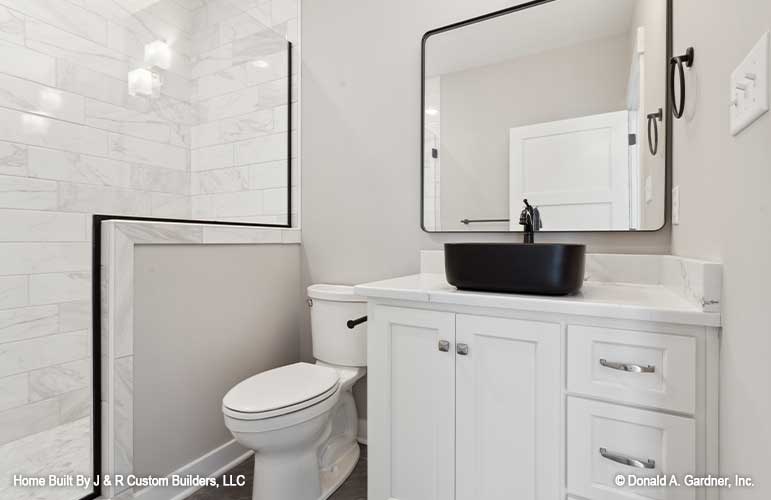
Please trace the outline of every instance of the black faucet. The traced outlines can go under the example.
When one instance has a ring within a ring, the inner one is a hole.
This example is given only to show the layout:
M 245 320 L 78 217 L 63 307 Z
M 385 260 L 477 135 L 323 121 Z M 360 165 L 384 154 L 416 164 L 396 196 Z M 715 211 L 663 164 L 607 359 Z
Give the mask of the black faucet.
M 523 243 L 528 244 L 534 244 L 534 233 L 535 231 L 534 226 L 533 211 L 533 207 L 529 204 L 527 199 L 524 199 L 525 208 L 522 210 L 519 221 L 519 224 L 524 226 L 524 236 Z

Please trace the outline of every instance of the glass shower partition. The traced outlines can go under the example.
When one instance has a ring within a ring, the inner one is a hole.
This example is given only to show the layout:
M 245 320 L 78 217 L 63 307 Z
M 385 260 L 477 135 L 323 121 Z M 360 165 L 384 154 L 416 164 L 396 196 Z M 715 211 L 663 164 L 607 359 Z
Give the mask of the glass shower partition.
M 207 221 L 288 227 L 292 218 L 292 83 L 290 39 L 296 36 L 296 12 L 278 0 L 0 0 L 0 500 L 38 499 L 69 500 L 98 497 L 99 489 L 93 482 L 100 470 L 100 411 L 98 342 L 93 330 L 92 283 L 92 218 L 95 213 L 114 218 L 147 218 L 181 221 Z

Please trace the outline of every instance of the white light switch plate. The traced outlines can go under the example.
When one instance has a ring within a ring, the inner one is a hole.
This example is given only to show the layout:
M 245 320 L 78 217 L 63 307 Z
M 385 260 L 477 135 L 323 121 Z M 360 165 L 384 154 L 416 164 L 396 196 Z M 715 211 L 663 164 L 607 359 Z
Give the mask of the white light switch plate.
M 766 32 L 744 60 L 731 75 L 730 104 L 730 128 L 733 135 L 738 134 L 769 110 L 768 75 L 769 53 L 769 32 Z
M 680 222 L 680 205 L 679 186 L 675 186 L 672 191 L 672 224 L 677 226 Z

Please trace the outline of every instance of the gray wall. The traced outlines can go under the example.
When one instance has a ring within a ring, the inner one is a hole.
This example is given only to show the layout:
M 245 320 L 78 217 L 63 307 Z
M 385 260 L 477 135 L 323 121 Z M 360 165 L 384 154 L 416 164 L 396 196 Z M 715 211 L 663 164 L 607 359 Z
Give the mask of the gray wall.
M 304 0 L 302 4 L 302 137 L 301 153 L 303 165 L 302 213 L 304 281 L 351 284 L 418 272 L 420 249 L 436 249 L 448 241 L 518 241 L 522 235 L 459 235 L 425 234 L 420 227 L 420 38 L 430 29 L 506 7 L 515 2 L 496 0 L 469 2 L 447 2 L 440 0 L 332 0 L 324 2 Z M 669 250 L 670 233 L 668 229 L 653 233 L 539 235 L 541 241 L 579 241 L 587 243 L 591 251 L 616 252 L 665 253 Z M 310 334 L 306 325 L 302 339 L 303 355 L 310 358 Z M 330 29 L 343 23 L 346 29 Z
M 673 227 L 673 253 L 680 255 L 718 260 L 724 263 L 723 315 L 724 329 L 721 344 L 720 464 L 723 472 L 751 474 L 759 485 L 752 489 L 735 488 L 721 492 L 723 500 L 771 499 L 771 391 L 768 386 L 771 379 L 771 309 L 768 304 L 768 284 L 771 280 L 771 133 L 771 115 L 767 114 L 737 137 L 730 136 L 727 100 L 730 74 L 764 32 L 771 27 L 771 3 L 766 0 L 727 2 L 716 0 L 676 0 L 675 5 L 674 51 L 681 54 L 691 44 L 696 50 L 695 66 L 689 73 L 688 90 L 693 99 L 687 106 L 686 117 L 674 124 L 674 184 L 680 186 L 681 200 L 680 225 Z
M 160 246 L 138 246 L 135 255 L 135 377 L 134 428 L 136 473 L 140 475 L 166 475 L 233 438 L 223 424 L 221 400 L 225 393 L 238 382 L 258 372 L 298 361 L 299 312 L 305 306 L 300 291 L 299 245 L 209 245 L 201 246 L 165 245 Z
M 492 65 L 441 75 L 441 227 L 446 230 L 464 230 L 469 227 L 460 223 L 461 219 L 505 218 L 509 216 L 509 128 L 627 109 L 627 85 L 632 52 L 628 48 L 628 36 L 624 34 L 534 54 Z M 508 230 L 509 223 L 490 225 L 490 230 Z
M 515 235 L 428 235 L 419 230 L 419 104 L 420 36 L 429 29 L 514 4 L 501 0 L 486 0 L 477 2 L 340 0 L 303 2 L 303 183 L 304 281 L 354 283 L 418 271 L 418 249 L 439 248 L 444 241 L 516 240 Z M 768 473 L 771 456 L 771 395 L 768 384 L 771 379 L 771 316 L 765 284 L 771 281 L 771 238 L 768 191 L 771 184 L 771 114 L 735 139 L 728 134 L 728 77 L 763 31 L 771 27 L 771 3 L 764 0 L 725 2 L 717 0 L 675 0 L 675 51 L 679 53 L 691 44 L 697 48 L 697 61 L 688 86 L 696 101 L 689 104 L 688 118 L 674 123 L 674 176 L 681 189 L 681 224 L 673 229 L 672 252 L 681 255 L 720 260 L 725 264 L 724 303 L 724 331 L 721 350 L 721 471 L 753 474 L 760 485 L 754 488 L 722 490 L 721 497 L 728 500 L 763 499 L 770 497 Z M 541 240 L 586 241 L 591 251 L 666 253 L 670 250 L 670 228 L 652 234 L 559 234 Z M 308 328 L 303 336 L 303 356 L 310 356 Z M 328 29 L 345 22 L 345 30 Z

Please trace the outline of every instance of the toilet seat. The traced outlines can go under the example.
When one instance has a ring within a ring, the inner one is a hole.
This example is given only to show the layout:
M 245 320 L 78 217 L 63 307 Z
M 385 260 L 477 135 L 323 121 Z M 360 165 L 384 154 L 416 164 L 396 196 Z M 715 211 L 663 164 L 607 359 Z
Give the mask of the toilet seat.
M 301 362 L 281 367 L 252 376 L 233 387 L 223 398 L 223 411 L 225 415 L 238 420 L 260 420 L 290 414 L 319 404 L 331 397 L 340 389 L 339 374 L 334 368 Z

